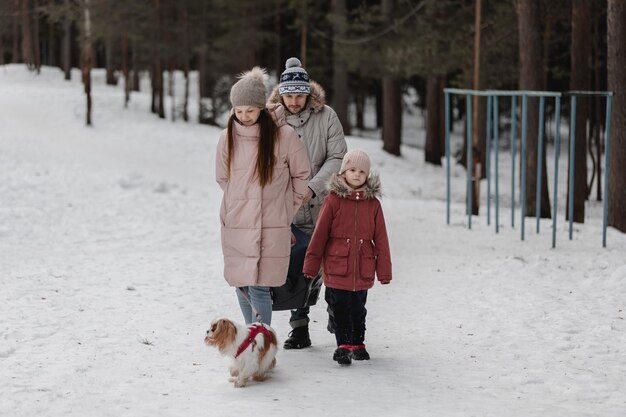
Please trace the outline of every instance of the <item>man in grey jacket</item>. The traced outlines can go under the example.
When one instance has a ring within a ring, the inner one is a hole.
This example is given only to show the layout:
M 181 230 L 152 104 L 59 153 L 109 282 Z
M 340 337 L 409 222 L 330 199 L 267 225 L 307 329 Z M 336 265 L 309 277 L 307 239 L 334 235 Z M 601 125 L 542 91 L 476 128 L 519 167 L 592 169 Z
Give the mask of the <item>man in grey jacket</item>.
M 301 66 L 301 62 L 296 58 L 289 58 L 286 62 L 286 70 L 281 74 L 279 85 L 275 87 L 269 99 L 270 103 L 282 103 L 286 109 L 286 120 L 296 131 L 306 147 L 311 165 L 311 176 L 308 184 L 309 190 L 304 199 L 303 204 L 293 219 L 293 224 L 310 236 L 313 232 L 324 198 L 327 194 L 326 184 L 332 173 L 338 173 L 347 148 L 342 126 L 334 110 L 326 104 L 325 92 L 319 84 L 310 80 L 307 72 Z M 309 319 L 309 307 L 291 311 L 290 324 L 293 330 L 284 344 L 284 349 L 301 349 L 311 345 L 308 327 Z M 329 331 L 332 325 L 329 318 Z

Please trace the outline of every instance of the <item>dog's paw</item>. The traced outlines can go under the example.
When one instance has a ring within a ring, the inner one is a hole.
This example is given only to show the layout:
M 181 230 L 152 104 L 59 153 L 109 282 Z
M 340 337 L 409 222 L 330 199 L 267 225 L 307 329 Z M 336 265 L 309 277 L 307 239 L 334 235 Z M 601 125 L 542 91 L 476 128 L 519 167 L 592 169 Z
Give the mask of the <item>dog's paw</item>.
M 257 374 L 253 376 L 253 380 L 258 382 L 265 381 L 267 378 L 268 377 L 264 374 Z
M 234 387 L 238 388 L 242 388 L 246 386 L 246 381 L 245 379 L 241 379 L 237 378 L 234 382 Z

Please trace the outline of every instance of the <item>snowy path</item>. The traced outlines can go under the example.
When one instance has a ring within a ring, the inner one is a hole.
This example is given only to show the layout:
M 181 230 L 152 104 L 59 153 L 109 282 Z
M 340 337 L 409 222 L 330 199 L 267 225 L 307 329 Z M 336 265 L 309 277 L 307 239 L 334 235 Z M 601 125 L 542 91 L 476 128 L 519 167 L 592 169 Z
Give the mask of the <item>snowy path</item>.
M 622 416 L 626 408 L 626 322 L 626 236 L 609 229 L 609 249 L 600 248 L 601 230 L 595 225 L 576 225 L 575 241 L 567 242 L 562 228 L 558 249 L 551 250 L 549 228 L 540 235 L 529 233 L 524 243 L 506 224 L 498 236 L 478 217 L 471 232 L 464 227 L 463 206 L 453 205 L 453 225 L 445 226 L 444 181 L 442 169 L 423 165 L 420 150 L 405 148 L 402 160 L 382 154 L 376 141 L 351 138 L 348 145 L 368 150 L 381 174 L 386 195 L 383 202 L 392 243 L 394 282 L 388 287 L 377 286 L 369 293 L 367 342 L 373 360 L 343 368 L 332 362 L 333 337 L 325 331 L 325 302 L 313 308 L 311 330 L 314 347 L 303 351 L 279 351 L 278 367 L 269 381 L 239 391 L 227 383 L 226 362 L 201 342 L 209 321 L 217 316 L 240 317 L 233 291 L 223 282 L 217 215 L 221 194 L 213 179 L 213 158 L 218 129 L 158 120 L 147 113 L 147 97 L 135 96 L 130 109 L 122 110 L 120 89 L 97 85 L 95 92 L 95 128 L 83 128 L 81 87 L 62 81 L 60 73 L 48 70 L 35 80 L 19 66 L 0 70 L 0 369 L 0 416 L 93 416 L 229 416 L 240 413 L 267 416 L 319 415 L 372 416 Z M 282 340 L 289 333 L 287 311 L 274 314 L 273 324 Z

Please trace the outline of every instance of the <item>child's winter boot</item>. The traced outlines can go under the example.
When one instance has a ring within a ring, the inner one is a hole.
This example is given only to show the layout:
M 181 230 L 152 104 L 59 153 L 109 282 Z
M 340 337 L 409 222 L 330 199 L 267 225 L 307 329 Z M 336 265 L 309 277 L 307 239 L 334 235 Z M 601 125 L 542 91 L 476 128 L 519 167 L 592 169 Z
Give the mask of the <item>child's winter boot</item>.
M 351 364 L 351 360 L 352 354 L 350 348 L 349 350 L 349 345 L 340 345 L 335 351 L 333 355 L 333 359 L 337 362 L 342 365 L 349 365 Z
M 352 350 L 352 357 L 353 359 L 358 361 L 365 360 L 370 360 L 370 356 L 366 349 L 365 345 L 363 344 L 361 345 L 353 345 L 351 346 Z

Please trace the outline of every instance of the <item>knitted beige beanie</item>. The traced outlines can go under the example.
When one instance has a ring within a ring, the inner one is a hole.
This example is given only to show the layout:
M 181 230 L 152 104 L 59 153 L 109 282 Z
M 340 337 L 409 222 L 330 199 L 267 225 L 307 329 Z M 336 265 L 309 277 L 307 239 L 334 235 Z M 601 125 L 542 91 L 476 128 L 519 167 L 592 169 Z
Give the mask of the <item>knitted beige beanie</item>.
M 242 106 L 253 106 L 263 108 L 265 108 L 266 102 L 266 93 L 265 82 L 268 78 L 266 71 L 262 68 L 255 66 L 252 70 L 245 72 L 239 76 L 240 80 L 235 83 L 231 88 L 230 97 L 231 104 L 233 107 Z

